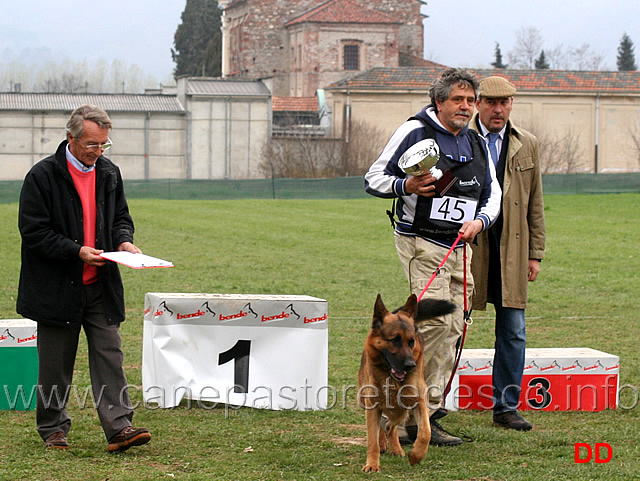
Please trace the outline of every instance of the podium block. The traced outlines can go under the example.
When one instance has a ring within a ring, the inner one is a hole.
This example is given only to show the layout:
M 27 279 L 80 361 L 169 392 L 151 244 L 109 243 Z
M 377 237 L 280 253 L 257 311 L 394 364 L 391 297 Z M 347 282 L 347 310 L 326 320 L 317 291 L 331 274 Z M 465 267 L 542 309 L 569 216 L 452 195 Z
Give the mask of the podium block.
M 573 411 L 600 411 L 606 409 L 616 409 L 618 402 L 619 368 L 619 357 L 589 348 L 542 348 L 526 350 L 525 365 L 518 410 Z M 489 410 L 493 408 L 492 393 L 492 374 L 494 349 L 467 349 L 463 352 L 447 398 L 447 409 L 468 409 Z
M 145 297 L 142 380 L 144 401 L 166 409 L 179 405 L 183 398 L 207 402 L 207 408 L 211 403 L 279 410 L 312 410 L 326 408 L 328 392 L 328 313 L 326 300 L 308 296 L 286 296 L 164 293 L 147 293 Z
M 25 319 L 16 319 L 14 320 L 0 320 L 0 364 L 2 368 L 0 372 L 0 410 L 28 410 L 35 409 L 36 402 L 38 375 L 37 332 L 37 322 Z

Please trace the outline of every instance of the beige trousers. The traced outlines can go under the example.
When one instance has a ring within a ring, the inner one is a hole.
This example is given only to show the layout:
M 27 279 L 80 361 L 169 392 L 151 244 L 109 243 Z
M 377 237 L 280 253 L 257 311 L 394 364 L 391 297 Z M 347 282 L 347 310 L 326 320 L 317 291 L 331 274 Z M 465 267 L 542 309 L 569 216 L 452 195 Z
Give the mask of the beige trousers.
M 464 258 L 463 249 L 467 250 L 467 297 L 470 304 L 474 286 L 470 268 L 472 251 L 465 243 L 463 247 L 454 249 L 423 297 L 451 300 L 457 307 L 456 311 L 450 315 L 425 321 L 417 326 L 424 339 L 424 364 L 425 378 L 428 390 L 427 401 L 430 415 L 440 407 L 443 401 L 443 394 L 452 372 L 454 366 L 456 351 L 456 344 L 463 333 L 464 323 Z M 446 255 L 449 249 L 435 244 L 419 237 L 404 236 L 395 233 L 396 249 L 408 280 L 411 292 L 419 296 L 423 289 Z

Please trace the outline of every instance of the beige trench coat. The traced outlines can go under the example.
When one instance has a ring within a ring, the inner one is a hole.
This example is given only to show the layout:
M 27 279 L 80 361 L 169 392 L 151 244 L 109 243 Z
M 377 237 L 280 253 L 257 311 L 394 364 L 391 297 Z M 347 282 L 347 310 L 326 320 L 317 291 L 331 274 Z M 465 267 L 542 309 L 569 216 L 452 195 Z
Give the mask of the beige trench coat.
M 528 283 L 528 259 L 543 259 L 545 247 L 545 229 L 542 178 L 537 139 L 530 133 L 513 125 L 509 120 L 510 127 L 509 141 L 503 187 L 502 209 L 503 217 L 503 227 L 500 244 L 501 271 L 503 307 L 524 309 L 527 303 Z M 486 302 L 491 302 L 487 295 L 488 267 L 489 248 L 488 243 L 488 235 L 486 231 L 477 236 L 477 245 L 473 244 L 472 269 L 475 285 L 472 308 L 476 310 L 486 310 Z M 479 130 L 476 113 L 470 123 L 470 127 Z

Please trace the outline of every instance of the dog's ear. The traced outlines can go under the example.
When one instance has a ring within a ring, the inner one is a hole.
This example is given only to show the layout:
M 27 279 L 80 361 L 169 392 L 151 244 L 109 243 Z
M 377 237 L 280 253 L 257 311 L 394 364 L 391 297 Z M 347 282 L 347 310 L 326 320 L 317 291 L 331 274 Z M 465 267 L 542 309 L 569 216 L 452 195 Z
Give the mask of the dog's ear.
M 407 300 L 405 304 L 402 309 L 405 312 L 412 318 L 416 318 L 417 308 L 417 298 L 415 294 L 411 294 Z
M 376 300 L 374 308 L 372 327 L 374 329 L 378 329 L 382 325 L 384 318 L 388 313 L 388 311 L 385 306 L 383 302 L 380 294 L 378 294 Z

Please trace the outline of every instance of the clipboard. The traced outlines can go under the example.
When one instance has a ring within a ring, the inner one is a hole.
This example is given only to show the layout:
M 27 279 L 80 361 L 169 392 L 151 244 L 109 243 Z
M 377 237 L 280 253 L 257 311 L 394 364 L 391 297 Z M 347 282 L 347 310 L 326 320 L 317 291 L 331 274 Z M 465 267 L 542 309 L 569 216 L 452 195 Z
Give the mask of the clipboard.
M 169 268 L 174 267 L 173 263 L 165 260 L 139 253 L 133 253 L 126 251 L 118 251 L 114 252 L 104 252 L 99 256 L 110 261 L 118 263 L 134 269 L 161 268 Z

